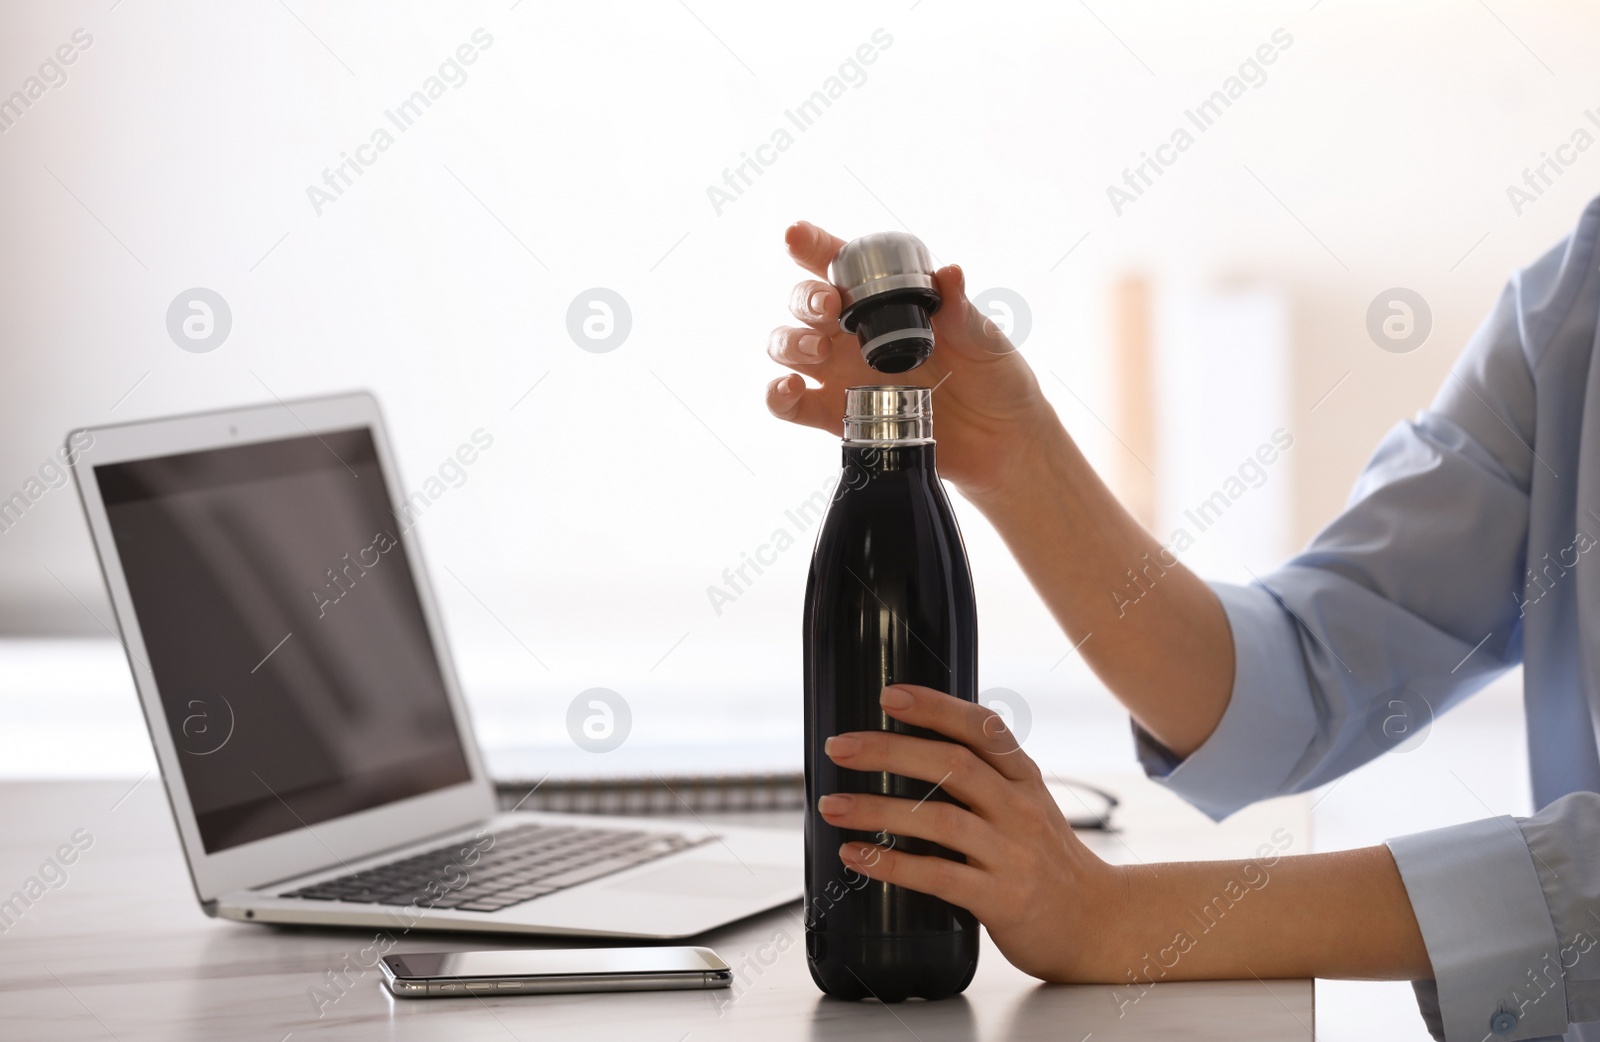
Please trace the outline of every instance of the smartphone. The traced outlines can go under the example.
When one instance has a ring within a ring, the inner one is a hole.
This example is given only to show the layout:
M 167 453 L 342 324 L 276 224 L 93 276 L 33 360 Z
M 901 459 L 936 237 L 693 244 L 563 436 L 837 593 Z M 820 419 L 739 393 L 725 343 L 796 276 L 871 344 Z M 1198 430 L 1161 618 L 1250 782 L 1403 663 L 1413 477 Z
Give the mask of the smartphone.
M 734 974 L 713 951 L 703 947 L 637 947 L 590 949 L 544 949 L 388 954 L 380 962 L 387 986 L 398 998 L 459 997 L 489 993 L 539 993 L 718 988 L 730 986 Z

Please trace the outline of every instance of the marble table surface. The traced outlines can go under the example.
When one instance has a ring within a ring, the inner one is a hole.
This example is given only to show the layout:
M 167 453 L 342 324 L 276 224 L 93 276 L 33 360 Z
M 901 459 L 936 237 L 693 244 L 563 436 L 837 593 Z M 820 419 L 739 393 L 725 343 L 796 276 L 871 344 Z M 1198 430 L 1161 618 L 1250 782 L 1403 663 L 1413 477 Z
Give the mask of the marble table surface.
M 1165 1039 L 1312 1039 L 1312 981 L 1162 983 L 1147 988 L 1044 985 L 1011 967 L 986 938 L 976 979 L 960 998 L 933 1003 L 846 1003 L 820 996 L 806 972 L 798 903 L 719 930 L 695 941 L 713 947 L 739 974 L 732 990 L 396 1000 L 371 962 L 371 932 L 254 926 L 207 919 L 195 902 L 166 803 L 155 776 L 139 780 L 0 783 L 0 902 L 34 876 L 52 883 L 19 915 L 0 916 L 0 1037 L 57 1041 L 336 1039 L 450 1040 L 655 1039 L 877 1039 L 918 1042 L 952 1039 Z M 1084 836 L 1101 855 L 1116 862 L 1250 856 L 1280 828 L 1290 837 L 1289 854 L 1310 850 L 1309 814 L 1303 798 L 1269 801 L 1216 825 L 1141 777 L 1092 778 L 1123 796 L 1119 832 Z M 546 946 L 457 933 L 402 937 L 395 951 Z M 63 844 L 88 845 L 61 871 L 44 867 Z M 795 828 L 797 818 L 780 814 L 757 823 Z

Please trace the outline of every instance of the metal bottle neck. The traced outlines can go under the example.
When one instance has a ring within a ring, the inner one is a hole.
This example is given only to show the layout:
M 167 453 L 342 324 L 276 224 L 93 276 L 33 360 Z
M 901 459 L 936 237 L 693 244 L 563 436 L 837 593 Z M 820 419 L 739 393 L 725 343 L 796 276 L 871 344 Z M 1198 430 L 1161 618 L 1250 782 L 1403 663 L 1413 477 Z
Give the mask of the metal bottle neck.
M 844 445 L 903 446 L 933 444 L 931 389 L 925 387 L 886 385 L 847 388 L 844 423 Z

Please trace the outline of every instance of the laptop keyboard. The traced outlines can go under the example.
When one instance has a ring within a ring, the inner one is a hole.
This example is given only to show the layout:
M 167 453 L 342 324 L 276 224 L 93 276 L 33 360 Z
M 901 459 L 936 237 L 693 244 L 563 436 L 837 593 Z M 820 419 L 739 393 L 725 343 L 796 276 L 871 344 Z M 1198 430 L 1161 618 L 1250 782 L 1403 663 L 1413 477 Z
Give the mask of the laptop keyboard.
M 412 905 L 480 912 L 493 912 L 650 861 L 708 841 L 711 837 L 691 838 L 680 834 L 527 824 L 425 852 L 370 869 L 345 875 L 280 895 L 305 899 L 388 905 Z

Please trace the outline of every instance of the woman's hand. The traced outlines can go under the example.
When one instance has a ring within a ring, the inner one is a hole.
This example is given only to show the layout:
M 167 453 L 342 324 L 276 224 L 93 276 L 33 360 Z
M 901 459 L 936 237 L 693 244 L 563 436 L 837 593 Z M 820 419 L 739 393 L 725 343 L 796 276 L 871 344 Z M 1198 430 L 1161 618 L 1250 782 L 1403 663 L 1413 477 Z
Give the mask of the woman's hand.
M 994 490 L 1018 473 L 1017 461 L 1041 430 L 1060 427 L 1031 370 L 996 325 L 967 301 L 963 271 L 952 264 L 934 273 L 943 304 L 934 316 L 935 349 L 926 363 L 897 380 L 937 388 L 936 429 L 940 473 L 969 496 Z M 837 289 L 826 281 L 828 265 L 844 241 L 804 221 L 789 227 L 785 238 L 791 258 L 816 277 L 797 284 L 790 297 L 790 312 L 804 325 L 773 330 L 767 352 L 776 361 L 817 382 L 814 388 L 796 374 L 775 379 L 767 388 L 767 407 L 779 418 L 841 434 L 846 387 L 896 382 L 865 365 L 856 336 L 841 331 L 838 321 L 842 303 Z
M 983 923 L 1007 959 L 1026 972 L 1050 981 L 1121 980 L 1102 955 L 1105 940 L 1116 935 L 1126 888 L 1120 870 L 1101 861 L 1079 842 L 1047 789 L 1038 767 L 1022 750 L 997 713 L 925 687 L 898 685 L 884 689 L 880 704 L 892 718 L 946 735 L 951 743 L 879 731 L 846 733 L 827 740 L 827 754 L 839 767 L 870 772 L 886 772 L 934 783 L 965 805 L 856 794 L 821 796 L 818 809 L 829 823 L 842 828 L 927 839 L 966 856 L 966 864 L 935 856 L 918 856 L 865 843 L 845 843 L 840 852 L 843 863 L 858 873 L 942 898 L 973 913 Z
M 878 731 L 848 733 L 828 739 L 827 755 L 845 769 L 890 773 L 934 783 L 967 806 L 856 794 L 821 796 L 818 809 L 829 823 L 842 828 L 927 839 L 966 856 L 966 864 L 853 841 L 840 848 L 841 861 L 856 873 L 942 898 L 975 914 L 1013 965 L 1046 981 L 1123 984 L 1119 1006 L 1157 980 L 1300 978 L 1427 979 L 1434 973 L 1402 880 L 1387 846 L 1289 857 L 1294 835 L 1279 827 L 1252 859 L 1110 866 L 1082 846 L 1046 789 L 1041 774 L 996 713 L 925 687 L 898 685 L 884 689 L 879 702 L 892 718 L 953 738 L 948 742 Z

